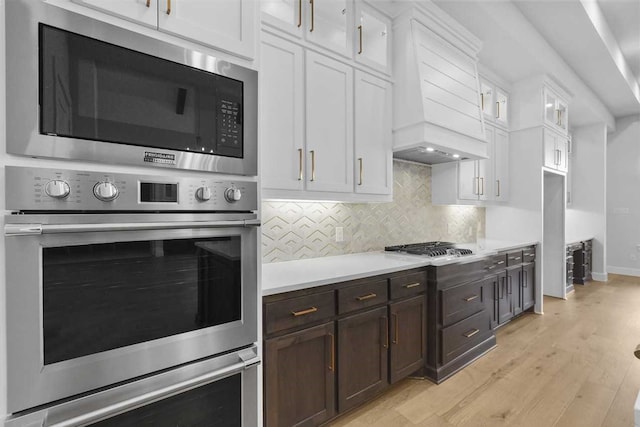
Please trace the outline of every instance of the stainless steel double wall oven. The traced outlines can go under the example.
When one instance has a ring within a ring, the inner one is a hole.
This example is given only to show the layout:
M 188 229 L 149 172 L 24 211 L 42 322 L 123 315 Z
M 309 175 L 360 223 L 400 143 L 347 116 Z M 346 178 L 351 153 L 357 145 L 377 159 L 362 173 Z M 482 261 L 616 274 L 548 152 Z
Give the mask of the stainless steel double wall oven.
M 6 166 L 6 206 L 13 214 L 5 216 L 8 389 L 9 426 L 258 426 L 257 278 L 259 218 L 256 176 L 257 162 L 257 73 L 211 56 L 99 22 L 40 1 L 13 0 L 6 3 L 7 75 L 7 151 L 12 154 L 63 160 L 38 167 Z M 148 174 L 87 171 L 86 161 L 123 165 L 151 166 Z M 85 161 L 84 168 L 75 167 L 73 161 Z M 189 170 L 181 174 L 166 169 Z

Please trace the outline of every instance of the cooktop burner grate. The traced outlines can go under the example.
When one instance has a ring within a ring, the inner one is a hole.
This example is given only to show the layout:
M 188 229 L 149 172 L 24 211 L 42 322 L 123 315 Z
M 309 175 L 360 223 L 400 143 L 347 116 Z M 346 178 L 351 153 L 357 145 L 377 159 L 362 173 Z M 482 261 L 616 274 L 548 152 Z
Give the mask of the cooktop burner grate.
M 422 255 L 431 257 L 446 256 L 461 256 L 474 254 L 470 249 L 462 249 L 454 247 L 454 243 L 448 242 L 433 241 L 433 242 L 416 243 L 403 245 L 398 245 L 385 247 L 385 251 L 396 252 L 401 252 L 409 254 Z

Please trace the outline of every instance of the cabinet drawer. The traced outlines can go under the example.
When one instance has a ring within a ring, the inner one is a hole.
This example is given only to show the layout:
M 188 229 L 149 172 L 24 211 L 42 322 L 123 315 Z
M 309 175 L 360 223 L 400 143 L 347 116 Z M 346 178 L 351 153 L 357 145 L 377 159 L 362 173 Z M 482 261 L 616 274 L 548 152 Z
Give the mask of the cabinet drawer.
M 516 251 L 511 251 L 507 253 L 507 267 L 516 265 L 522 263 L 522 257 L 523 253 L 521 249 Z
M 265 304 L 265 319 L 266 325 L 265 329 L 267 335 L 280 331 L 302 326 L 333 317 L 335 314 L 335 299 L 333 290 L 321 293 Z
M 387 280 L 382 280 L 369 282 L 361 285 L 338 289 L 338 313 L 342 314 L 353 311 L 387 302 L 388 298 L 387 289 Z
M 445 364 L 463 354 L 492 335 L 489 316 L 486 311 L 482 311 L 442 330 L 442 363 Z
M 482 293 L 482 285 L 485 280 L 482 280 L 448 289 L 441 292 L 442 300 L 442 322 L 443 326 L 449 325 L 461 320 L 484 309 L 484 299 Z
M 535 261 L 536 255 L 535 247 L 531 247 L 529 248 L 525 248 L 522 252 L 522 262 L 531 262 Z
M 425 292 L 426 288 L 427 278 L 426 272 L 418 272 L 391 278 L 389 279 L 390 289 L 390 298 L 393 300 L 414 295 Z
M 485 271 L 489 273 L 494 273 L 503 269 L 506 267 L 506 254 L 502 253 L 488 257 L 485 264 Z

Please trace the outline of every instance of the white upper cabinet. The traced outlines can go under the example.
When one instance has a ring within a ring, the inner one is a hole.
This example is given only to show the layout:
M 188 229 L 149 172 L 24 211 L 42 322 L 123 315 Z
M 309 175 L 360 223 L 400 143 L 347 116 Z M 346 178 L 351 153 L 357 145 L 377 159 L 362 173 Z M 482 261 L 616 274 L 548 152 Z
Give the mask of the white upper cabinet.
M 242 57 L 252 59 L 255 55 L 256 7 L 257 3 L 253 0 L 210 0 L 71 0 L 75 3 L 81 4 L 103 12 L 141 24 L 152 27 L 164 32 L 168 33 Z
M 353 21 L 353 4 L 351 0 L 309 0 L 309 25 L 307 29 L 307 40 L 322 47 L 326 48 L 348 58 L 352 58 L 352 33 L 351 29 Z
M 559 132 L 566 135 L 568 131 L 568 103 L 548 87 L 544 87 L 544 118 L 547 125 Z
M 288 190 L 304 190 L 304 161 L 305 157 L 304 132 L 304 49 L 298 45 L 268 34 L 262 33 L 262 58 L 260 76 L 261 127 L 260 125 L 262 167 L 261 174 L 263 187 Z
M 493 200 L 500 202 L 508 201 L 510 188 L 509 179 L 509 134 L 503 130 L 496 128 L 494 131 L 493 143 L 494 141 L 493 152 L 494 175 L 493 184 Z
M 393 185 L 392 168 L 391 84 L 361 71 L 355 71 L 355 192 L 369 194 L 391 194 Z
M 158 17 L 157 0 L 71 0 L 75 3 L 90 7 L 100 11 L 105 12 L 118 17 L 156 28 Z
M 571 95 L 566 92 L 554 81 L 545 75 L 541 75 L 517 83 L 512 86 L 510 95 L 511 103 L 509 122 L 511 131 L 522 130 L 540 126 L 544 126 L 563 135 L 568 135 L 569 115 L 569 104 Z
M 283 32 L 298 39 L 305 47 L 307 42 L 315 48 L 323 49 L 329 54 L 333 53 L 361 64 L 386 75 L 391 75 L 390 44 L 391 20 L 386 16 L 370 5 L 357 0 L 261 0 L 260 5 L 262 23 L 269 27 L 269 31 Z
M 568 172 L 568 167 L 569 141 L 567 137 L 549 129 L 544 128 L 543 142 L 544 146 L 544 166 L 563 172 Z
M 353 192 L 353 69 L 347 65 L 311 51 L 306 51 L 306 149 L 307 189 L 315 191 L 340 192 Z
M 361 2 L 355 2 L 355 60 L 388 75 L 390 74 L 390 38 L 389 34 L 391 26 L 391 20 L 365 3 Z
M 255 33 L 256 28 L 254 19 L 256 4 L 255 0 L 160 0 L 159 8 L 158 25 L 160 30 L 226 51 L 249 59 L 254 57 Z
M 485 121 L 507 129 L 509 124 L 508 120 L 509 112 L 509 94 L 494 83 L 481 76 L 480 85 L 481 109 L 482 109 Z

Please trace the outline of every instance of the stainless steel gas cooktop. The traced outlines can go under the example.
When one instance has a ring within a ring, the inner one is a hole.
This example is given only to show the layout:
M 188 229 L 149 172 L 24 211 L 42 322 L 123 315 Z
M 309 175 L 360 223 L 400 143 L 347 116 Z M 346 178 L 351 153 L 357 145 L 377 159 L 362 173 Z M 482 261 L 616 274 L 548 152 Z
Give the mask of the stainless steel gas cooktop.
M 473 255 L 473 250 L 461 248 L 456 248 L 454 243 L 437 241 L 430 242 L 416 243 L 392 246 L 385 247 L 385 251 L 393 252 L 397 252 L 430 257 L 449 256 L 460 256 Z

